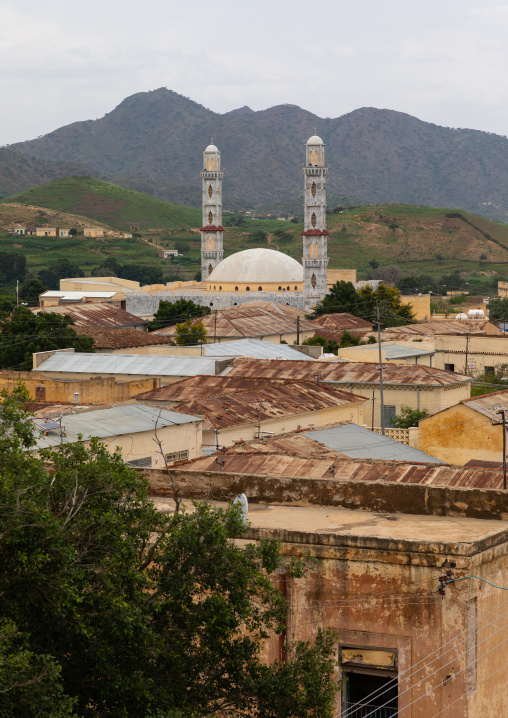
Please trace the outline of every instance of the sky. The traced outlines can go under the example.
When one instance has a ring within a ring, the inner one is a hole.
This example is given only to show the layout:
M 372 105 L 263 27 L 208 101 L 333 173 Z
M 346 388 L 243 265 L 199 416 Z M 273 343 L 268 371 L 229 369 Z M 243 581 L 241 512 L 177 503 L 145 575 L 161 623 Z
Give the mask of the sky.
M 246 104 L 256 111 L 284 103 L 296 104 L 322 117 L 337 117 L 363 106 L 398 110 L 439 125 L 470 128 L 508 135 L 508 3 L 485 0 L 289 0 L 91 0 L 81 3 L 64 0 L 0 0 L 0 146 L 31 139 L 73 122 L 103 117 L 129 95 L 166 86 L 221 114 Z

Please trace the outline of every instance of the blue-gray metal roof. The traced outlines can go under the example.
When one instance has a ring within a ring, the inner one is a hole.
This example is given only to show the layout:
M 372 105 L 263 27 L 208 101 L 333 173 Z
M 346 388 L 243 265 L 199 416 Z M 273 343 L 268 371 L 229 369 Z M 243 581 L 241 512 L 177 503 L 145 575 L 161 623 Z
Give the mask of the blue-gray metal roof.
M 94 374 L 116 374 L 162 376 L 178 376 L 215 375 L 215 359 L 206 357 L 169 356 L 159 355 L 130 354 L 70 353 L 58 352 L 37 367 L 38 371 L 64 372 Z
M 381 348 L 385 355 L 387 360 L 401 359 L 406 358 L 417 357 L 427 355 L 433 355 L 435 352 L 431 350 L 414 347 L 408 347 L 404 345 L 394 344 L 385 344 L 381 343 Z M 362 350 L 368 350 L 378 352 L 378 344 L 373 344 L 362 346 Z
M 355 424 L 346 424 L 341 426 L 315 431 L 302 432 L 304 436 L 313 440 L 332 450 L 339 452 L 353 459 L 371 459 L 434 463 L 443 463 L 443 462 L 414 448 Z
M 84 441 L 96 436 L 100 439 L 154 430 L 155 426 L 160 429 L 167 426 L 185 424 L 203 420 L 203 418 L 137 403 L 136 404 L 115 406 L 111 408 L 63 415 L 61 420 L 66 436 L 60 437 L 60 427 L 49 430 L 46 436 L 35 427 L 36 442 L 37 448 L 51 448 L 61 443 L 74 443 L 79 441 L 80 434 Z
M 248 338 L 244 339 L 204 345 L 203 350 L 207 357 L 229 357 L 233 356 L 242 357 L 248 357 L 258 359 L 276 359 L 303 360 L 314 361 L 314 359 L 306 354 L 294 349 L 289 345 Z

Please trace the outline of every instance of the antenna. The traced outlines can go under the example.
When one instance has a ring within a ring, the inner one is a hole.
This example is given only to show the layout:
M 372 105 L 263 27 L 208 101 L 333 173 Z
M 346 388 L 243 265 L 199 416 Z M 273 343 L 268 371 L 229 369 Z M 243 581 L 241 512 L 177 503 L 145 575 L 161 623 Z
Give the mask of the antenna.
M 236 506 L 239 505 L 240 507 L 243 518 L 243 522 L 245 526 L 247 525 L 248 509 L 248 500 L 245 494 L 241 492 L 234 500 L 232 504 Z

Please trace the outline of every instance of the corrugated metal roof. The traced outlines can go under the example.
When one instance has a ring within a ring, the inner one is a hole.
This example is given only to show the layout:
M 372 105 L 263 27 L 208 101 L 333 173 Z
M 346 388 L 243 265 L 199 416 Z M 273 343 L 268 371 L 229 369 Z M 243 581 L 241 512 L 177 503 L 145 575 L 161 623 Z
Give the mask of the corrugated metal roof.
M 140 331 L 132 328 L 118 328 L 98 327 L 83 325 L 73 327 L 78 334 L 93 337 L 94 341 L 94 347 L 97 349 L 117 349 L 147 346 L 173 344 L 172 340 L 168 337 L 156 336 L 152 333 Z
M 319 325 L 319 327 L 326 327 L 335 330 L 368 329 L 372 330 L 374 323 L 355 316 L 349 313 L 333 313 L 319 316 L 311 321 L 313 325 Z
M 52 307 L 40 308 L 34 308 L 30 310 L 36 314 L 43 312 L 70 316 L 74 321 L 76 325 L 83 325 L 101 327 L 114 327 L 121 328 L 145 325 L 147 321 L 122 309 L 106 303 L 82 303 Z
M 242 339 L 220 343 L 204 345 L 204 352 L 207 357 L 229 357 L 233 356 L 244 357 L 250 357 L 260 359 L 276 359 L 297 360 L 309 362 L 316 362 L 313 358 L 294 349 L 288 345 L 270 342 L 254 339 Z
M 385 355 L 387 360 L 401 359 L 406 358 L 417 357 L 427 355 L 434 355 L 435 352 L 430 350 L 414 347 L 408 347 L 403 345 L 393 344 L 389 344 L 381 342 L 381 348 Z M 374 352 L 378 352 L 379 345 L 377 344 L 369 344 L 361 347 L 362 350 Z
M 344 425 L 321 430 L 303 432 L 304 436 L 350 458 L 359 459 L 373 459 L 438 463 L 443 462 L 414 448 L 355 424 L 344 424 Z
M 383 331 L 382 336 L 384 338 L 391 336 L 395 338 L 402 335 L 412 337 L 440 335 L 448 335 L 485 334 L 485 327 L 489 322 L 488 318 L 483 320 L 470 320 L 458 321 L 454 320 L 442 321 L 434 321 L 424 322 L 388 328 Z
M 184 424 L 203 420 L 199 417 L 161 409 L 141 404 L 133 404 L 131 405 L 122 405 L 111 408 L 73 414 L 67 414 L 62 417 L 62 426 L 64 427 L 66 436 L 60 437 L 60 429 L 55 429 L 50 431 L 46 437 L 42 432 L 38 437 L 36 444 L 38 448 L 46 448 L 53 447 L 61 443 L 74 443 L 79 441 L 79 434 L 86 440 L 92 437 L 105 438 L 147 431 L 151 431 L 156 427 L 161 428 L 172 425 Z M 36 437 L 39 432 L 36 428 Z
M 203 357 L 173 357 L 157 355 L 140 355 L 69 353 L 56 353 L 38 367 L 38 371 L 43 372 L 82 373 L 99 375 L 104 374 L 121 374 L 159 376 L 193 376 L 198 374 L 215 375 L 215 359 Z
M 235 376 L 298 379 L 307 379 L 351 385 L 358 383 L 379 384 L 379 368 L 377 363 L 363 362 L 328 362 L 280 361 L 253 359 L 235 359 L 233 365 L 226 370 L 229 376 Z M 471 381 L 471 377 L 447 371 L 419 365 L 396 365 L 388 364 L 383 367 L 384 384 L 405 385 L 448 386 Z
M 96 298 L 113 298 L 117 292 L 115 291 L 68 291 L 48 290 L 41 295 L 42 297 L 51 298 L 60 298 L 70 300 L 80 300 L 87 297 Z
M 463 400 L 460 402 L 469 408 L 486 416 L 496 422 L 501 422 L 501 417 L 495 410 L 500 407 L 508 410 L 508 389 L 507 389 L 496 392 L 482 395 Z

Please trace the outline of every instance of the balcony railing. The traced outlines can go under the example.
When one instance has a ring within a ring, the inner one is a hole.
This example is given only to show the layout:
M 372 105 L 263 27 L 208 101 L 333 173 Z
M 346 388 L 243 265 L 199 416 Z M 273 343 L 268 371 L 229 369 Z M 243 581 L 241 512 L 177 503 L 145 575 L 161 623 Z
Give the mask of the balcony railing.
M 349 718 L 366 718 L 367 715 L 370 718 L 392 718 L 397 715 L 398 709 L 385 706 L 379 707 L 371 705 L 356 703 L 348 703 L 343 707 L 342 716 Z

